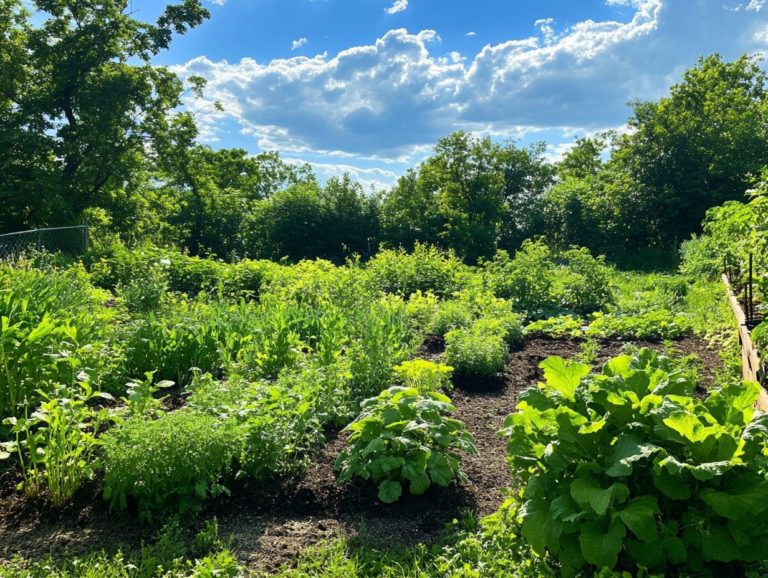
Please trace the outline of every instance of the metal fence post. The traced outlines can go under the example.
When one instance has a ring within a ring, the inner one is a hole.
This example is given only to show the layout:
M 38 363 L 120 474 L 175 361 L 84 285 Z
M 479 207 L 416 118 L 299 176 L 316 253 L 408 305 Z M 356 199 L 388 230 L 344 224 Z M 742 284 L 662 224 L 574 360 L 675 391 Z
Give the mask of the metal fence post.
M 88 219 L 86 218 L 83 223 L 83 254 L 86 254 L 88 250 L 89 238 L 89 228 Z

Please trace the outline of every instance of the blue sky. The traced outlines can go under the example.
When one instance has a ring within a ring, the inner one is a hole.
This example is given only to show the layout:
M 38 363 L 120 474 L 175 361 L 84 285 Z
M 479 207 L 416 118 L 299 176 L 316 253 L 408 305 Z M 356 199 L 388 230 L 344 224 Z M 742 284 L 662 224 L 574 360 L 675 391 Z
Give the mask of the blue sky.
M 398 175 L 424 158 L 438 138 L 460 129 L 499 139 L 514 138 L 521 146 L 541 139 L 549 144 L 548 155 L 557 159 L 577 136 L 600 130 L 622 127 L 628 116 L 628 100 L 659 98 L 700 55 L 718 52 L 728 58 L 768 50 L 768 7 L 763 0 L 204 0 L 212 15 L 202 26 L 175 40 L 170 50 L 156 58 L 156 63 L 170 66 L 182 76 L 197 74 L 208 78 L 207 97 L 223 103 L 225 112 L 217 113 L 205 102 L 187 102 L 198 113 L 202 129 L 201 141 L 216 147 L 242 147 L 252 152 L 277 149 L 285 159 L 312 164 L 321 179 L 347 172 L 366 184 L 379 187 L 392 185 Z M 138 19 L 153 20 L 166 2 L 156 0 L 132 0 Z

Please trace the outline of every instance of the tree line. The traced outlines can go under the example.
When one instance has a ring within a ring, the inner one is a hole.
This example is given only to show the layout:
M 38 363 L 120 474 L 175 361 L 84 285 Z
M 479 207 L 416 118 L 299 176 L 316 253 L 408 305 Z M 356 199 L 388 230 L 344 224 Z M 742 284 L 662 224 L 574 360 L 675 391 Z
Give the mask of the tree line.
M 215 149 L 199 144 L 195 113 L 179 108 L 186 91 L 202 96 L 205 80 L 194 76 L 186 82 L 151 61 L 179 34 L 203 23 L 210 13 L 196 0 L 167 6 L 155 24 L 135 20 L 124 0 L 0 0 L 0 232 L 77 223 L 86 217 L 101 230 L 129 243 L 144 242 L 177 246 L 193 254 L 295 260 L 318 257 L 339 261 L 355 254 L 369 256 L 381 245 L 411 247 L 420 241 L 453 250 L 469 263 L 492 256 L 497 249 L 515 250 L 525 239 L 542 236 L 557 246 L 580 245 L 628 264 L 659 263 L 673 257 L 680 242 L 699 231 L 706 211 L 729 200 L 740 200 L 768 161 L 768 116 L 765 73 L 757 56 L 745 55 L 731 62 L 718 55 L 702 57 L 661 100 L 631 102 L 627 130 L 581 137 L 559 162 L 548 162 L 544 143 L 523 147 L 458 131 L 439 140 L 426 160 L 400 177 L 392 188 L 372 193 L 346 175 L 320 183 L 309 167 L 287 163 L 275 152 L 252 155 L 241 149 Z

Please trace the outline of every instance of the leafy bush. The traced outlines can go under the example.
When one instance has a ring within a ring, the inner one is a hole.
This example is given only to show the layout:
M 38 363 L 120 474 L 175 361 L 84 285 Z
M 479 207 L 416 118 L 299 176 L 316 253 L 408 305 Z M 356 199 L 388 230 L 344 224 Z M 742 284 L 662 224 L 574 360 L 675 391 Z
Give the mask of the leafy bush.
M 596 313 L 593 317 L 586 332 L 587 336 L 603 338 L 657 340 L 675 339 L 693 334 L 693 326 L 691 320 L 686 314 L 673 312 L 666 310 L 655 310 L 635 315 L 604 314 Z
M 410 295 L 406 303 L 405 313 L 408 320 L 412 327 L 418 332 L 423 333 L 429 330 L 433 319 L 439 308 L 438 298 L 432 292 L 423 293 L 419 290 Z
M 123 286 L 120 282 L 116 288 L 116 293 L 122 297 L 128 310 L 133 313 L 145 313 L 158 310 L 168 291 L 168 279 L 164 266 L 160 263 L 147 268 L 144 276 L 136 276 Z
M 376 287 L 384 292 L 406 297 L 418 291 L 431 292 L 439 296 L 448 296 L 459 288 L 462 276 L 466 273 L 467 269 L 453 252 L 444 252 L 432 246 L 417 243 L 412 253 L 401 250 L 381 250 L 367 263 L 366 267 Z
M 342 483 L 356 476 L 378 482 L 378 497 L 382 502 L 391 503 L 399 499 L 406 481 L 412 495 L 422 495 L 432 484 L 447 486 L 454 477 L 465 479 L 460 467 L 461 459 L 458 450 L 473 454 L 476 450 L 473 440 L 461 421 L 447 417 L 456 410 L 446 396 L 436 391 L 420 392 L 416 389 L 393 386 L 376 397 L 363 401 L 361 415 L 344 430 L 350 432 L 348 446 L 338 457 L 336 467 L 340 472 L 338 482 Z
M 527 312 L 529 317 L 537 318 L 562 309 L 582 314 L 596 311 L 612 301 L 613 293 L 610 282 L 611 272 L 603 257 L 594 258 L 587 249 L 575 247 L 559 253 L 554 252 L 542 241 L 525 241 L 512 260 L 505 251 L 498 251 L 492 261 L 482 264 L 488 284 L 497 296 L 513 300 L 517 308 Z
M 443 389 L 450 389 L 452 386 L 450 378 L 454 368 L 443 364 L 431 362 L 423 359 L 414 359 L 416 360 L 406 361 L 394 368 L 396 375 L 402 380 L 403 384 L 407 387 L 416 389 L 421 392 L 434 391 L 439 391 Z
M 44 489 L 55 507 L 60 508 L 71 500 L 75 492 L 85 480 L 90 479 L 95 471 L 95 449 L 99 444 L 95 434 L 108 419 L 106 410 L 95 411 L 87 405 L 98 397 L 109 397 L 94 391 L 90 384 L 84 381 L 77 384 L 73 390 L 62 388 L 50 395 L 43 394 L 44 400 L 31 416 L 24 418 L 7 418 L 6 422 L 12 426 L 11 434 L 16 437 L 14 441 L 3 444 L 4 449 L 17 455 L 23 478 L 21 487 L 29 497 L 36 497 Z M 10 456 L 6 453 L 2 457 Z
M 502 334 L 495 330 L 489 331 L 484 323 L 468 329 L 456 329 L 449 332 L 446 336 L 445 358 L 448 364 L 454 367 L 456 374 L 463 377 L 491 378 L 495 376 L 504 370 L 508 354 L 508 349 Z
M 437 335 L 444 336 L 450 331 L 459 328 L 466 328 L 472 325 L 475 317 L 469 304 L 462 300 L 454 299 L 445 301 L 439 303 L 437 310 L 434 314 L 429 325 L 429 332 Z
M 711 392 L 706 401 L 693 396 L 693 372 L 646 348 L 633 356 L 623 355 L 608 361 L 601 374 L 590 374 L 590 367 L 555 357 L 541 363 L 546 381 L 522 393 L 516 412 L 507 418 L 503 432 L 508 438 L 509 462 L 514 473 L 523 481 L 522 532 L 537 554 L 557 557 L 566 575 L 584 567 L 597 568 L 648 569 L 653 572 L 700 571 L 706 563 L 760 560 L 768 557 L 768 482 L 764 452 L 768 438 L 768 416 L 752 409 L 760 391 L 755 383 L 733 384 Z
M 510 314 L 500 317 L 483 317 L 475 321 L 471 329 L 477 333 L 501 336 L 502 340 L 508 345 L 512 345 L 522 342 L 523 338 L 523 330 L 520 317 L 515 314 Z
M 182 409 L 149 421 L 142 417 L 129 418 L 122 425 L 109 430 L 103 437 L 105 480 L 104 497 L 110 501 L 111 507 L 127 508 L 130 500 L 135 500 L 142 518 L 151 520 L 157 515 L 176 513 L 193 514 L 198 512 L 206 498 L 227 492 L 223 484 L 232 471 L 234 459 L 240 454 L 240 433 L 232 423 L 193 411 Z
M 393 367 L 406 360 L 416 343 L 406 319 L 404 302 L 396 298 L 385 298 L 371 305 L 365 315 L 356 320 L 352 333 L 353 340 L 349 348 L 348 355 L 352 377 L 351 386 L 351 394 L 354 402 L 358 402 L 370 396 L 375 395 L 392 384 L 394 377 Z
M 186 385 L 191 378 L 192 369 L 197 368 L 204 372 L 215 371 L 221 368 L 224 362 L 222 351 L 227 325 L 226 320 L 216 315 L 206 306 L 180 301 L 170 311 L 159 313 L 151 313 L 134 323 L 126 329 L 125 342 L 126 364 L 125 371 L 128 376 L 134 379 L 153 371 L 158 379 L 172 381 L 179 385 Z
M 120 361 L 119 355 L 103 355 L 108 323 L 113 313 L 98 307 L 105 296 L 92 288 L 84 271 L 79 266 L 63 271 L 52 269 L 36 270 L 22 263 L 16 266 L 0 264 L 0 369 L 0 418 L 21 415 L 40 400 L 40 392 L 52 393 L 59 384 L 74 385 L 78 374 L 86 368 L 94 383 L 99 383 Z
M 559 339 L 566 337 L 581 337 L 583 334 L 584 321 L 580 318 L 568 315 L 546 318 L 532 322 L 525 327 L 524 334 L 530 336 L 546 336 Z

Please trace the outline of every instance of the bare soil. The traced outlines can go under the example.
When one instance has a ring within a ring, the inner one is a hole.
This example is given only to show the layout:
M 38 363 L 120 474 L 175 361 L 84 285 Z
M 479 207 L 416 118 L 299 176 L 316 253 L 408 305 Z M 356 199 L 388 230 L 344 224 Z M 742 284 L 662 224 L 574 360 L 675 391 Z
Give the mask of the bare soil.
M 577 340 L 531 339 L 512 353 L 504 375 L 487 383 L 462 384 L 450 393 L 460 419 L 464 421 L 476 440 L 478 455 L 465 457 L 462 465 L 469 481 L 444 488 L 433 488 L 419 498 L 406 495 L 392 506 L 379 503 L 374 485 L 360 481 L 337 486 L 333 465 L 346 440 L 343 433 L 327 431 L 327 443 L 317 452 L 306 472 L 292 479 L 275 482 L 269 487 L 244 482 L 231 485 L 232 496 L 214 501 L 199 518 L 199 523 L 216 516 L 222 536 L 231 536 L 233 552 L 250 567 L 271 572 L 292 561 L 306 548 L 337 535 L 365 537 L 366 541 L 384 549 L 438 541 L 446 524 L 468 512 L 480 517 L 494 512 L 503 501 L 503 491 L 514 484 L 506 465 L 504 440 L 497 435 L 506 416 L 513 411 L 520 392 L 542 378 L 539 362 L 551 355 L 570 357 L 582 353 L 582 343 Z M 57 513 L 43 500 L 28 500 L 14 489 L 17 479 L 12 471 L 0 473 L 0 561 L 18 554 L 33 560 L 51 554 L 55 556 L 78 554 L 99 548 L 136 547 L 143 541 L 150 541 L 157 528 L 139 525 L 134 512 L 109 512 L 96 483 L 81 489 L 71 506 Z M 673 344 L 680 354 L 696 353 L 702 363 L 700 375 L 705 386 L 711 385 L 722 362 L 701 338 L 686 338 Z M 615 341 L 599 342 L 598 364 L 621 352 L 627 344 Z M 429 359 L 439 359 L 443 349 L 442 339 L 429 336 L 419 354 Z M 662 344 L 636 343 L 662 350 Z

